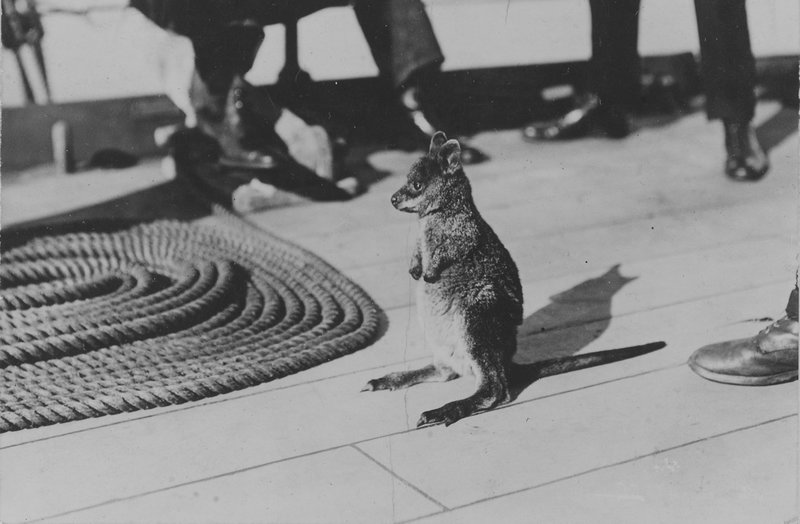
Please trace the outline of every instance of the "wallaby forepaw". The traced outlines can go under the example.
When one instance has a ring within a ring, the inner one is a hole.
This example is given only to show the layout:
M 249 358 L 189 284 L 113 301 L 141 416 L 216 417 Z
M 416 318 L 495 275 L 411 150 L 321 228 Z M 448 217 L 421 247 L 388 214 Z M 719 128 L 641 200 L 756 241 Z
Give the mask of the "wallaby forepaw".
M 439 279 L 438 275 L 437 275 L 425 273 L 422 276 L 423 280 L 427 283 L 435 283 Z

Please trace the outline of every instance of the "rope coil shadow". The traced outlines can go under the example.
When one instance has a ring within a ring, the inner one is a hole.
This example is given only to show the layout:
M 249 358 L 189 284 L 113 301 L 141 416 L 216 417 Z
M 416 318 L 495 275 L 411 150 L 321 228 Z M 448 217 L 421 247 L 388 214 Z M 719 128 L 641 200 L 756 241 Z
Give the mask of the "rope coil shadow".
M 159 221 L 109 233 L 76 233 L 39 238 L 5 252 L 0 267 L 0 433 L 105 415 L 183 403 L 249 387 L 312 367 L 367 346 L 378 336 L 383 313 L 363 290 L 314 254 L 253 226 L 234 215 L 227 214 L 224 226 L 209 226 L 173 221 Z

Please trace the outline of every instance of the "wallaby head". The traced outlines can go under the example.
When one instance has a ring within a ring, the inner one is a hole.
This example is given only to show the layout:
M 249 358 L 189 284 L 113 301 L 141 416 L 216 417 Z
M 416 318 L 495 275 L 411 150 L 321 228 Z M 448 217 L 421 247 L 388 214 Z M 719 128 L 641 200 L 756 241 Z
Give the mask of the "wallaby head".
M 448 140 L 445 134 L 440 131 L 433 136 L 428 153 L 413 164 L 407 176 L 407 181 L 391 198 L 392 205 L 397 209 L 404 212 L 417 213 L 422 216 L 449 208 L 463 202 L 470 193 L 469 185 L 461 164 L 461 147 L 457 140 L 453 139 Z

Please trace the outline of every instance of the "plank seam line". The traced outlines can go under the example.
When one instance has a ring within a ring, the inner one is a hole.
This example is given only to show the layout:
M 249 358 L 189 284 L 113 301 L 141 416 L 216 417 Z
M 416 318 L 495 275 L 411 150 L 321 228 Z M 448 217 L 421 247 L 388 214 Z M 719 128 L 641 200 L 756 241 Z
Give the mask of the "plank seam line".
M 705 300 L 711 297 L 722 296 L 774 285 L 788 281 L 785 279 L 775 280 L 769 281 L 725 291 L 721 293 L 709 294 L 693 297 L 688 299 L 671 302 L 653 307 L 636 310 L 612 316 L 616 318 L 636 313 L 652 311 L 666 307 L 697 301 Z M 383 308 L 385 312 L 392 312 L 407 308 L 416 306 L 416 301 Z M 523 287 L 535 287 L 538 282 L 549 280 L 549 278 L 534 281 L 530 281 L 523 283 Z M 562 278 L 569 275 L 564 275 L 556 278 Z
M 152 418 L 237 400 L 303 386 L 377 370 L 391 368 L 405 364 L 429 360 L 430 356 L 425 355 L 414 359 L 394 362 L 310 380 L 243 394 L 228 398 L 217 397 L 206 402 L 190 403 L 163 412 L 145 414 L 138 417 L 121 420 L 77 430 L 8 445 L 0 447 L 0 451 L 7 449 L 62 437 L 114 426 L 121 424 Z M 739 289 L 717 295 L 707 295 L 689 300 L 679 301 L 637 311 L 632 311 L 606 318 L 598 318 L 585 323 L 553 328 L 545 332 L 555 332 L 561 329 L 572 329 L 593 323 L 616 318 L 623 318 L 637 314 L 650 312 L 665 308 L 697 301 L 702 301 L 711 298 L 779 285 L 784 280 L 776 281 Z M 669 366 L 651 370 L 655 372 L 675 366 Z M 509 407 L 515 404 L 510 404 L 494 409 L 501 409 Z M 534 334 L 525 338 L 533 338 L 539 334 Z M 630 375 L 634 377 L 639 375 Z
M 29 522 L 39 522 L 47 519 L 58 518 L 74 513 L 115 503 L 134 499 L 162 492 L 202 483 L 286 462 L 293 460 L 312 456 L 374 441 L 418 431 L 418 428 L 410 428 L 367 438 L 352 442 L 329 447 L 245 467 L 209 476 L 126 496 L 110 499 L 102 502 L 56 514 L 30 519 Z M 621 381 L 675 368 L 685 365 L 682 363 L 643 372 L 634 375 L 612 379 L 598 383 L 550 394 L 495 408 L 491 410 L 478 413 L 473 417 L 479 417 L 500 410 L 508 409 L 516 405 L 524 405 L 536 401 Z
M 659 213 L 644 213 L 623 219 L 612 219 L 605 222 L 595 223 L 584 227 L 579 226 L 528 235 L 514 235 L 504 239 L 507 241 L 530 239 L 534 241 L 540 239 L 561 236 L 566 233 L 589 232 L 596 229 L 600 229 L 660 218 L 667 218 L 690 214 L 694 212 L 715 211 L 725 210 L 740 207 L 749 207 L 760 203 L 775 200 L 770 194 L 755 199 L 730 202 L 722 202 L 714 205 L 697 208 L 690 207 L 686 208 L 669 209 Z M 297 237 L 297 241 L 302 242 L 313 239 L 324 238 L 331 236 L 316 233 L 302 234 Z M 490 205 L 482 207 L 488 212 L 502 210 L 502 205 L 496 207 Z M 354 231 L 363 231 L 363 228 L 358 228 Z M 525 203 L 519 201 L 520 206 Z M 359 267 L 368 267 L 363 264 Z M 524 204 L 530 205 L 530 201 Z M 348 269 L 346 266 L 341 269 Z
M 776 240 L 793 235 L 787 231 L 786 233 L 768 233 L 758 234 L 740 239 L 730 240 L 700 247 L 681 249 L 664 254 L 660 256 L 642 256 L 629 259 L 628 262 L 642 263 L 659 258 L 665 258 L 684 255 L 695 252 L 700 252 L 751 242 L 760 242 L 772 239 Z M 399 264 L 405 262 L 405 257 L 395 257 L 387 260 L 383 260 L 379 262 L 374 262 L 341 266 L 341 270 L 346 273 L 351 272 L 358 272 L 390 264 Z M 506 238 L 505 241 L 509 245 L 513 243 L 521 243 L 526 240 L 533 242 L 544 239 L 560 237 L 565 236 L 562 234 L 546 234 L 544 235 L 533 236 L 527 237 L 523 236 Z M 568 275 L 568 273 L 554 275 L 555 277 Z M 603 227 L 589 229 L 605 229 Z
M 398 366 L 402 364 L 430 360 L 430 356 L 424 356 L 405 361 L 397 361 L 390 363 L 318 378 L 257 391 L 252 391 L 236 395 L 237 392 L 208 399 L 208 401 L 199 401 L 175 406 L 160 412 L 152 412 L 140 411 L 132 415 L 141 414 L 141 416 L 136 416 L 122 420 L 112 421 L 94 426 L 13 444 L 0 447 L 0 451 L 11 448 L 91 431 L 137 421 L 204 407 L 284 390 L 302 386 L 310 385 L 325 381 Z M 100 419 L 89 419 L 89 421 L 104 420 Z
M 581 233 L 586 233 L 594 230 L 627 225 L 639 222 L 651 222 L 660 218 L 673 218 L 688 214 L 695 211 L 717 211 L 750 206 L 757 202 L 771 200 L 765 197 L 754 200 L 722 204 L 703 208 L 699 210 L 695 209 L 682 209 L 670 211 L 663 213 L 637 215 L 629 219 L 620 219 L 597 223 L 584 227 L 572 227 L 561 230 L 536 233 L 529 235 L 505 235 L 503 240 L 509 244 L 529 240 L 533 242 L 544 239 L 560 237 L 566 234 Z M 768 233 L 764 235 L 756 235 L 738 240 L 733 240 L 717 244 L 717 246 L 724 246 L 767 238 L 778 238 L 782 234 Z M 365 264 L 346 264 L 341 266 L 342 271 L 348 271 L 373 267 L 380 265 L 376 263 L 369 263 Z M 303 242 L 315 238 L 326 238 L 331 235 L 320 235 L 316 234 L 308 236 L 301 235 L 298 241 Z M 389 262 L 399 262 L 403 258 L 392 258 Z M 648 257 L 640 260 L 650 260 Z M 706 249 L 713 249 L 713 245 Z M 382 264 L 388 262 L 383 260 Z
M 754 242 L 764 242 L 770 240 L 780 240 L 787 236 L 791 236 L 791 232 L 779 233 L 772 232 L 753 235 L 738 239 L 733 239 L 713 244 L 689 248 L 681 249 L 660 255 L 647 255 L 631 258 L 627 262 L 644 263 L 654 260 L 682 256 L 696 252 L 700 253 L 727 247 Z M 368 263 L 353 265 L 341 265 L 341 270 L 347 274 L 360 272 L 385 265 L 402 263 L 405 258 L 393 257 L 378 263 Z M 504 239 L 505 243 L 510 245 L 529 240 L 531 243 L 539 240 L 559 237 L 563 237 L 563 234 L 531 236 L 530 237 L 522 236 L 518 237 L 512 236 Z M 555 277 L 568 275 L 569 273 L 552 275 Z M 573 232 L 567 230 L 568 234 Z
M 402 483 L 428 500 L 440 507 L 444 511 L 451 509 L 423 490 L 395 472 L 394 470 L 386 466 L 364 450 L 357 444 L 353 444 L 348 447 L 353 448 L 372 462 Z
M 454 511 L 498 499 L 534 490 L 604 470 L 627 464 L 650 457 L 656 456 L 683 448 L 719 438 L 739 432 L 747 431 L 799 416 L 794 413 L 747 426 L 741 427 L 691 441 L 634 457 L 614 463 L 596 467 L 577 473 L 524 488 L 519 489 L 452 507 L 450 511 Z M 430 516 L 430 515 L 402 521 L 404 523 L 415 522 Z

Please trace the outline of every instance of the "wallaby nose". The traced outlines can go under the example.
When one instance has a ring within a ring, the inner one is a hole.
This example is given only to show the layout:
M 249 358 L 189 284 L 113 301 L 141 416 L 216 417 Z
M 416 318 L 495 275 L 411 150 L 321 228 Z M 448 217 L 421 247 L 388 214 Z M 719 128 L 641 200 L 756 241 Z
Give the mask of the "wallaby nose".
M 392 205 L 396 207 L 399 201 L 399 198 L 397 194 L 393 194 L 390 200 Z

